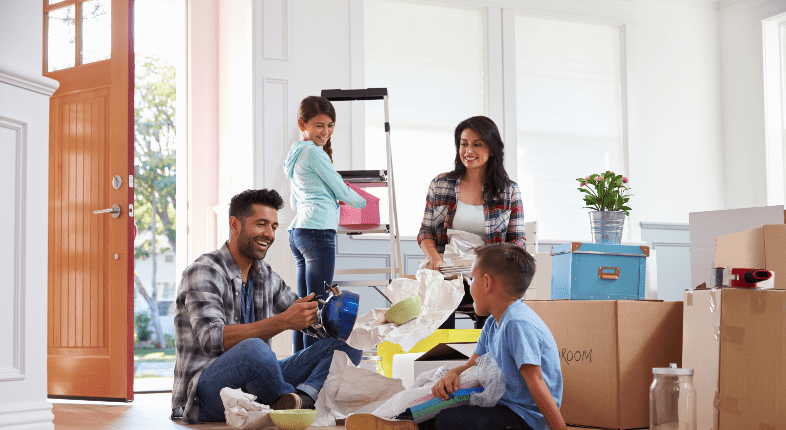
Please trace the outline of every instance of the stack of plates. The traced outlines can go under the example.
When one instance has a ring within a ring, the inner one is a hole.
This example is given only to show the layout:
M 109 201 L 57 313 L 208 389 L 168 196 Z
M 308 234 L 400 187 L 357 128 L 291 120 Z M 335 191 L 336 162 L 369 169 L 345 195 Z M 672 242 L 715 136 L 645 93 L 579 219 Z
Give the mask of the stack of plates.
M 439 272 L 444 275 L 445 279 L 455 279 L 460 274 L 466 277 L 470 277 L 471 273 L 471 265 L 448 265 L 444 264 L 440 266 Z

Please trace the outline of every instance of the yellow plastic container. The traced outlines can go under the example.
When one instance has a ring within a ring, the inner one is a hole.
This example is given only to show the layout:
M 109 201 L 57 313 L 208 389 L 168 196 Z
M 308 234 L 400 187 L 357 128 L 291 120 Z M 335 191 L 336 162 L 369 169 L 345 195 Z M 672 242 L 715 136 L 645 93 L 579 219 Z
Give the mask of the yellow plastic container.
M 428 337 L 419 342 L 411 349 L 406 353 L 426 352 L 441 343 L 473 342 L 477 342 L 481 333 L 481 329 L 438 329 Z M 386 377 L 392 377 L 392 361 L 394 355 L 405 353 L 400 345 L 385 341 L 377 346 L 377 355 L 382 357 L 381 363 Z

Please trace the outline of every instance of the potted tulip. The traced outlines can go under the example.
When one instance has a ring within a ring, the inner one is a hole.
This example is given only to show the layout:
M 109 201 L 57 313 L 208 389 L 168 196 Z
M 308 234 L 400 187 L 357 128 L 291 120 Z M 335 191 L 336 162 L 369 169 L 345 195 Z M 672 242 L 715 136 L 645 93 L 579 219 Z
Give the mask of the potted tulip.
M 576 178 L 580 183 L 578 190 L 584 194 L 585 208 L 594 209 L 589 214 L 594 243 L 620 244 L 621 240 L 625 216 L 629 214 L 631 208 L 626 205 L 630 197 L 627 178 L 612 171 L 607 171 L 601 174 L 592 174 L 582 178 Z

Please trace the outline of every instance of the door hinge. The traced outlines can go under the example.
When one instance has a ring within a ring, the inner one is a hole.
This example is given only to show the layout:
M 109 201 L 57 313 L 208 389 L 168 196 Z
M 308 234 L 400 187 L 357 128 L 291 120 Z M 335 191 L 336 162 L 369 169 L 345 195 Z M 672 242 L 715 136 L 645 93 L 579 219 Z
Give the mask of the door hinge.
M 133 218 L 134 216 L 134 206 L 133 204 L 129 204 L 129 208 L 128 211 L 129 217 Z
M 128 184 L 129 184 L 129 188 L 134 188 L 134 177 L 133 175 L 129 175 L 129 179 Z

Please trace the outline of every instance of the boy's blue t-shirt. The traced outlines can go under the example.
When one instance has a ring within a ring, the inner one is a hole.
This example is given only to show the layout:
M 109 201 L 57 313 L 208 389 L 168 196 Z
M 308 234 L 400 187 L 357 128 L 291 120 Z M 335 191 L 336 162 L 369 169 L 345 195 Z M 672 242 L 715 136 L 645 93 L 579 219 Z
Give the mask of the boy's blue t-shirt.
M 506 382 L 506 390 L 498 404 L 506 406 L 523 418 L 533 430 L 548 429 L 545 419 L 535 402 L 520 371 L 521 365 L 532 364 L 540 366 L 544 381 L 559 407 L 562 399 L 563 384 L 557 345 L 549 329 L 537 314 L 521 301 L 517 300 L 507 308 L 498 325 L 493 316 L 489 316 L 482 330 L 475 352 L 479 355 L 490 353 L 497 363 Z

